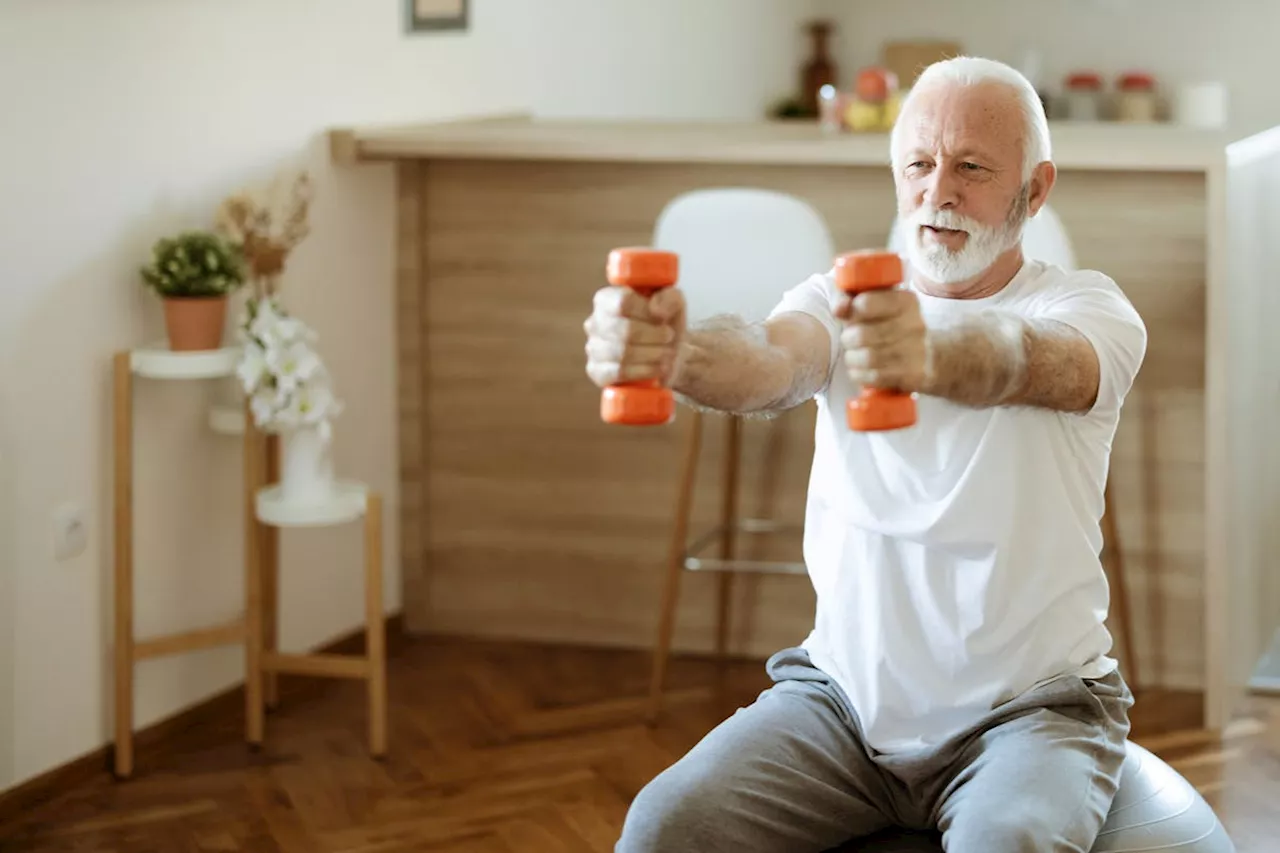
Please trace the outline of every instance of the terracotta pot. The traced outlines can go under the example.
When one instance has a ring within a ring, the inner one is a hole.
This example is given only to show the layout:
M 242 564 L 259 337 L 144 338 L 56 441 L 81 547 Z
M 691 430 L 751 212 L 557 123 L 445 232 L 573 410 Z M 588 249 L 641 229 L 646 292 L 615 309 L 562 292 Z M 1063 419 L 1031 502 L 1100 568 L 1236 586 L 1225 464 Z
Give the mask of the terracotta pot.
M 221 347 L 223 338 L 227 304 L 227 296 L 211 297 L 167 297 L 163 299 L 166 328 L 170 349 L 174 351 L 192 351 L 213 350 Z

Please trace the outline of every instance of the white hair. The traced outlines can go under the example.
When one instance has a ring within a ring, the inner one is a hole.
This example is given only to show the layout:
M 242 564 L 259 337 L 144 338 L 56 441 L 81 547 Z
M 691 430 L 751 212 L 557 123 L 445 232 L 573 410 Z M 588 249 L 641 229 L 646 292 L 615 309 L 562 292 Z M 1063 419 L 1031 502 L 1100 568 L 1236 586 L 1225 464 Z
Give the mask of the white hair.
M 939 84 L 970 86 L 995 82 L 1012 88 L 1023 116 L 1024 130 L 1022 139 L 1023 159 L 1022 182 L 1026 184 L 1037 164 L 1051 159 L 1051 146 L 1049 129 L 1043 104 L 1034 87 L 1024 75 L 1007 64 L 985 58 L 962 56 L 936 62 L 927 67 L 916 80 L 901 107 L 900 116 L 906 114 L 908 106 L 915 95 L 928 87 Z M 898 164 L 901 121 L 895 123 L 891 135 L 891 150 L 895 168 Z

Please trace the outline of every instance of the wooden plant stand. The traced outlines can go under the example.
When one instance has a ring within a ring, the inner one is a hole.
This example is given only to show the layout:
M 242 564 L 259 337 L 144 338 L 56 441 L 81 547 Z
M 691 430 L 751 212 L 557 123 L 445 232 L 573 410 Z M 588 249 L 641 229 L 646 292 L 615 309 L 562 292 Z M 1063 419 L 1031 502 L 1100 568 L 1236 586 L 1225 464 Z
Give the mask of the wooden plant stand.
M 247 619 L 242 617 L 223 624 L 139 640 L 134 634 L 134 506 L 133 390 L 135 378 L 168 381 L 197 381 L 233 377 L 239 355 L 237 347 L 197 352 L 173 352 L 161 344 L 153 347 L 117 352 L 113 358 L 114 478 L 114 728 L 113 771 L 117 778 L 130 778 L 134 768 L 134 677 L 136 665 L 141 661 L 245 642 L 249 633 Z M 254 438 L 246 409 L 242 421 L 236 414 L 214 409 L 210 414 L 210 427 L 225 434 L 245 434 L 246 451 Z M 248 505 L 256 483 L 245 483 L 245 501 Z
M 385 757 L 388 742 L 386 648 L 382 561 L 382 497 L 361 483 L 339 482 L 331 500 L 304 504 L 291 503 L 283 498 L 280 485 L 263 486 L 256 492 L 254 524 L 259 533 L 251 538 L 259 544 L 259 550 L 249 558 L 251 578 L 263 571 L 266 589 L 278 590 L 277 530 L 281 528 L 308 528 L 346 524 L 363 518 L 366 643 L 364 655 L 312 654 L 289 654 L 276 651 L 274 631 L 266 648 L 257 648 L 261 637 L 251 637 L 246 688 L 248 707 L 248 742 L 260 746 L 264 737 L 266 707 L 275 703 L 275 681 L 278 673 L 315 677 L 363 679 L 367 682 L 369 750 L 374 757 Z M 261 597 L 250 595 L 248 605 L 250 624 L 263 624 L 264 609 Z M 274 627 L 279 603 L 273 598 L 265 615 Z

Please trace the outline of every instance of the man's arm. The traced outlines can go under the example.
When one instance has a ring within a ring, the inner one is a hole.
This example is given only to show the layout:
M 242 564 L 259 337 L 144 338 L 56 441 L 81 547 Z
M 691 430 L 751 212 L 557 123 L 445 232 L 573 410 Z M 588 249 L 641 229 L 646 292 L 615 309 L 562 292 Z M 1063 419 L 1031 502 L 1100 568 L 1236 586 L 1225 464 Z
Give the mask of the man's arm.
M 666 289 L 646 299 L 626 289 L 613 287 L 597 291 L 593 311 L 584 324 L 588 374 L 598 386 L 658 379 L 694 406 L 741 414 L 775 412 L 801 404 L 822 388 L 831 372 L 836 334 L 812 315 L 793 310 L 779 310 L 763 323 L 748 324 L 735 317 L 722 317 L 686 331 L 684 298 L 677 288 Z
M 1066 412 L 1087 412 L 1096 401 L 1100 382 L 1100 365 L 1092 345 L 1080 332 L 1065 323 L 1049 320 L 1032 320 L 993 309 L 947 327 L 929 330 L 925 340 L 926 358 L 920 392 L 969 406 L 1024 405 Z
M 862 385 L 927 394 L 969 406 L 1026 405 L 1066 412 L 1086 412 L 1094 405 L 1099 392 L 1101 373 L 1098 356 L 1089 340 L 1073 327 L 1055 320 L 1032 320 L 1001 310 L 978 311 L 940 327 L 928 328 L 920 314 L 918 299 L 913 292 L 896 290 L 863 294 L 840 308 L 839 315 L 853 320 L 842 335 L 849 378 Z
M 812 397 L 825 383 L 830 371 L 831 339 L 825 327 L 811 316 L 797 311 L 777 315 L 762 323 L 748 324 L 737 317 L 716 318 L 689 331 L 681 346 L 672 385 L 673 390 L 692 404 L 710 409 L 741 414 L 778 412 L 799 405 Z

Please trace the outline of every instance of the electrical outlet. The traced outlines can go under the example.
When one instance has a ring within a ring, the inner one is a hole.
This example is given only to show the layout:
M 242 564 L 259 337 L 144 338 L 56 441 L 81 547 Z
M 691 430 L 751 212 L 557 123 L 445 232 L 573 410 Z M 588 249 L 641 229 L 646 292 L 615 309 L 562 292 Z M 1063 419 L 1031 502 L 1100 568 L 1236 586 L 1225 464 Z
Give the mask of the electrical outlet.
M 75 504 L 66 504 L 55 510 L 53 518 L 55 560 L 64 561 L 77 556 L 83 552 L 87 544 L 88 530 L 83 508 Z

